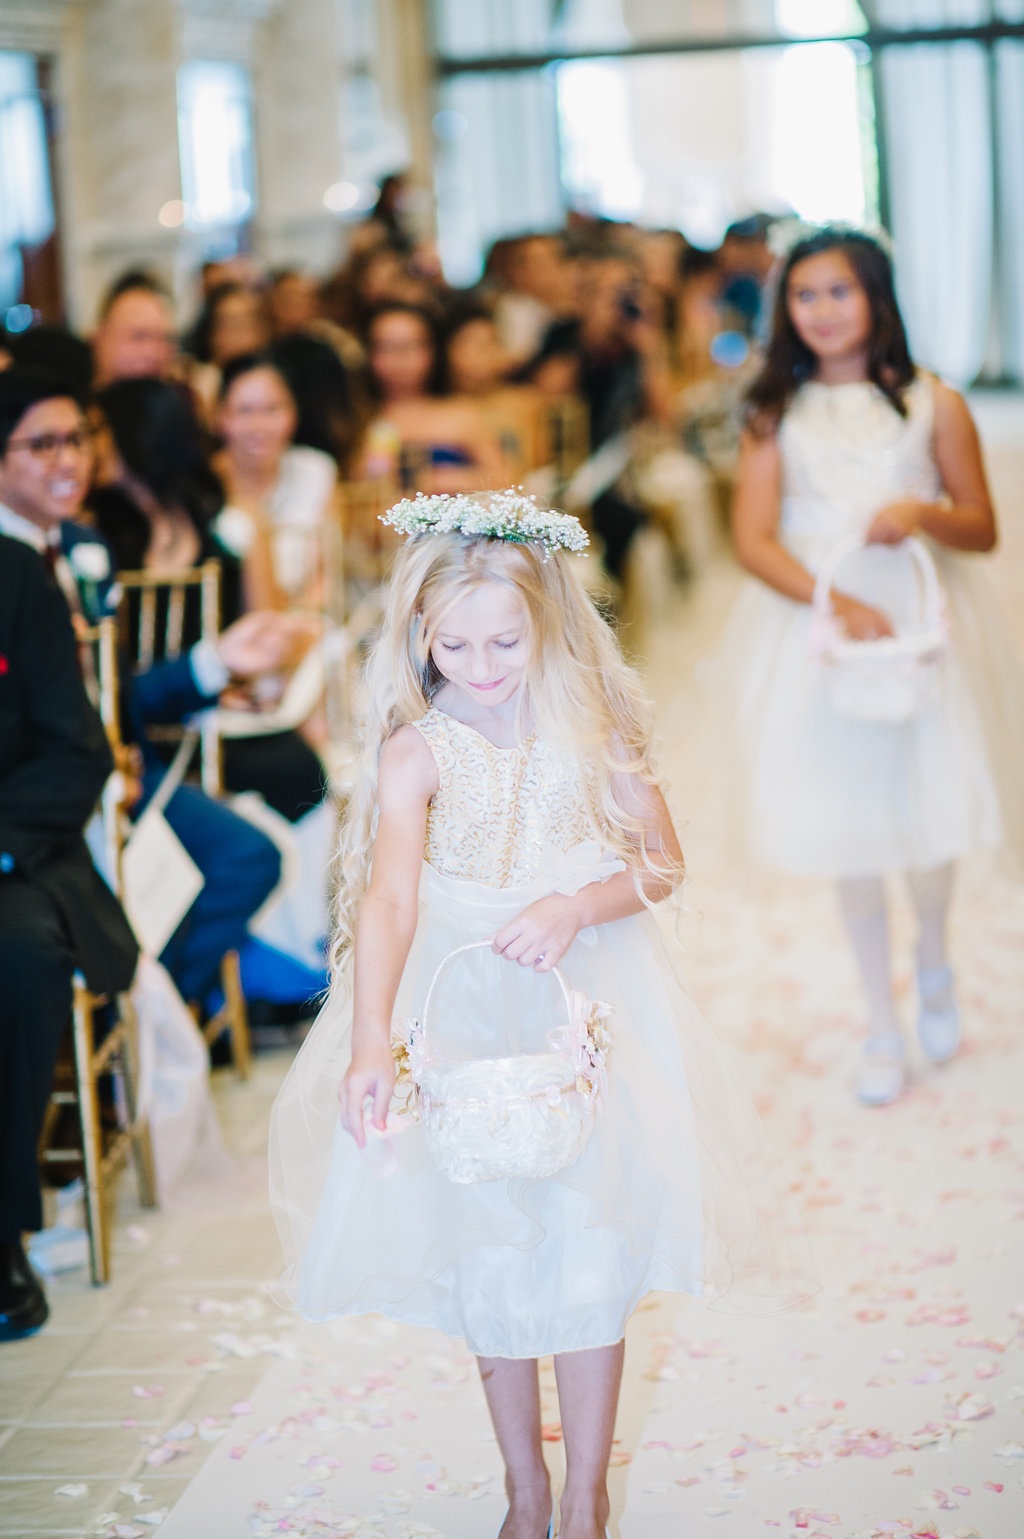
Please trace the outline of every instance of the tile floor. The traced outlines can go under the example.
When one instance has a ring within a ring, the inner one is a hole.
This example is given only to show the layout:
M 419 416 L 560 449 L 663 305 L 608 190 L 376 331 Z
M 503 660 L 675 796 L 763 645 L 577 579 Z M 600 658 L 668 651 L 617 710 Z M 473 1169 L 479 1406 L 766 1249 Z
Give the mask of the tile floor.
M 625 1539 L 779 1534 L 781 1539 L 1019 1539 L 1024 1532 L 1024 1180 L 1020 1132 L 1024 1061 L 1024 891 L 980 871 L 964 873 L 953 928 L 971 1040 L 954 1069 L 918 1077 L 904 1102 L 876 1114 L 860 1111 L 848 1095 L 860 1024 L 852 974 L 825 884 L 794 879 L 742 879 L 722 868 L 695 818 L 687 842 L 692 878 L 686 937 L 695 995 L 735 1052 L 801 1198 L 824 1291 L 805 1311 L 766 1323 L 709 1314 L 686 1302 L 653 1300 L 634 1320 L 614 1471 L 614 1528 Z M 236 1539 L 282 1533 L 320 1539 L 475 1539 L 496 1532 L 502 1512 L 495 1454 L 470 1360 L 441 1337 L 368 1321 L 312 1330 L 278 1311 L 262 1290 L 278 1259 L 263 1196 L 262 1156 L 268 1110 L 289 1054 L 264 1053 L 248 1086 L 218 1072 L 215 1091 L 233 1171 L 199 1210 L 142 1214 L 124 1182 L 111 1287 L 94 1291 L 81 1271 L 51 1283 L 52 1321 L 39 1337 L 0 1348 L 0 1536 Z M 668 768 L 683 800 L 697 807 L 704 765 L 694 722 L 693 669 L 710 648 L 735 590 L 736 574 L 724 563 L 649 636 L 650 672 L 661 704 Z M 1024 401 L 979 403 L 1006 534 L 992 574 L 1024 645 Z M 896 910 L 899 987 L 907 993 L 908 913 Z M 561 1453 L 548 1373 L 544 1395 L 553 1468 Z

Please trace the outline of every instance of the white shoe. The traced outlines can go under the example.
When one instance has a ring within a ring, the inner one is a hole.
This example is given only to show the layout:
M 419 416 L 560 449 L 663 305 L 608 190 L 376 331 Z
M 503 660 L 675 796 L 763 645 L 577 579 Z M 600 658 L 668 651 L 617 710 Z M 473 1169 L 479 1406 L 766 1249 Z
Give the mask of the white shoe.
M 553 1508 L 547 1531 L 547 1539 L 553 1539 L 554 1534 L 555 1514 Z M 506 1519 L 508 1515 L 506 1512 Z
M 906 1050 L 903 1036 L 897 1032 L 874 1033 L 865 1044 L 864 1055 L 857 1081 L 857 1096 L 863 1105 L 877 1106 L 892 1104 L 901 1094 L 905 1085 L 905 1062 Z
M 933 1064 L 945 1063 L 954 1056 L 960 1044 L 960 1014 L 953 990 L 953 974 L 950 967 L 943 967 L 919 970 L 917 975 L 918 1003 L 917 1036 L 922 1053 Z

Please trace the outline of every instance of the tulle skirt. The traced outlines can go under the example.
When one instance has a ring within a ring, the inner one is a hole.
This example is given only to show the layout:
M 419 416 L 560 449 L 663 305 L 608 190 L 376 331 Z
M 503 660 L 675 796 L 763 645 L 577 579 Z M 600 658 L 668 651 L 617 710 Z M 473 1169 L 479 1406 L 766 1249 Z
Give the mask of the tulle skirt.
M 714 693 L 706 730 L 715 746 L 716 779 L 712 805 L 701 810 L 732 859 L 751 857 L 774 867 L 841 877 L 930 868 L 973 851 L 1001 851 L 1017 871 L 1024 866 L 1024 675 L 1015 645 L 976 559 L 930 545 L 945 593 L 950 647 L 939 704 L 912 720 L 892 723 L 851 719 L 836 710 L 810 644 L 811 611 L 752 581 L 740 599 L 709 677 Z M 909 603 L 911 560 L 906 552 L 875 546 L 842 573 L 842 586 L 899 619 Z M 825 548 L 797 546 L 796 553 L 813 571 Z
M 725 1054 L 677 976 L 673 942 L 658 917 L 644 913 L 580 933 L 560 965 L 569 985 L 611 1005 L 607 1083 L 593 1133 L 576 1162 L 547 1179 L 454 1184 L 439 1172 L 418 1124 L 359 1149 L 338 1125 L 337 1088 L 350 1057 L 351 1007 L 348 988 L 338 981 L 280 1091 L 271 1121 L 271 1199 L 287 1259 L 282 1290 L 310 1320 L 373 1312 L 459 1336 L 479 1355 L 524 1358 L 615 1343 L 638 1302 L 652 1289 L 688 1293 L 749 1311 L 786 1308 L 815 1291 L 814 1273 L 793 1199 L 767 1148 L 759 1121 Z M 437 1029 L 446 1055 L 481 1057 L 542 1051 L 558 1016 L 556 982 L 481 950 L 463 956 L 447 970 L 438 996 Z M 454 881 L 424 866 L 419 925 L 397 998 L 397 1018 L 418 1015 L 439 960 L 458 945 L 487 937 L 541 893 Z

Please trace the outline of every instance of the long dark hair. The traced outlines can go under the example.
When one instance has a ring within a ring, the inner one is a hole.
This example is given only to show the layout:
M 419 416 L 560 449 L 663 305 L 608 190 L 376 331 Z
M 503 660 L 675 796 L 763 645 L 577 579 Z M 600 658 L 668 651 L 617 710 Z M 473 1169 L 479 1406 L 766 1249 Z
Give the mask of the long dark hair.
M 180 385 L 149 377 L 118 380 L 97 393 L 95 400 L 109 428 L 121 460 L 163 507 L 182 506 L 201 533 L 223 504 L 223 491 L 210 465 L 202 429 Z
M 798 388 L 813 376 L 817 363 L 815 353 L 800 340 L 788 311 L 788 293 L 791 274 L 800 262 L 825 252 L 838 251 L 847 259 L 867 297 L 872 318 L 868 350 L 868 379 L 881 390 L 899 415 L 906 416 L 905 391 L 916 375 L 895 293 L 891 260 L 883 246 L 869 234 L 847 226 L 825 226 L 797 242 L 786 256 L 777 277 L 770 333 L 763 365 L 747 394 L 746 421 L 756 434 L 774 432 Z

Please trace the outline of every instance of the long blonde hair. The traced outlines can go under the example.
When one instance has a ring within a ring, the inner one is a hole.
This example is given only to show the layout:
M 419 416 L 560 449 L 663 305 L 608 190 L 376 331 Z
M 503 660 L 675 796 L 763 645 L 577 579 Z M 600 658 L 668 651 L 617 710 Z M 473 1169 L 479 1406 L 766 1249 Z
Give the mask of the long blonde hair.
M 332 966 L 338 968 L 353 942 L 357 910 L 369 883 L 376 820 L 379 765 L 383 745 L 400 726 L 420 720 L 444 681 L 429 653 L 442 619 L 453 605 L 486 582 L 504 583 L 520 597 L 527 615 L 529 656 L 521 703 L 542 738 L 567 745 L 578 757 L 587 811 L 597 838 L 635 869 L 643 868 L 678 879 L 682 874 L 662 851 L 654 861 L 646 847 L 643 822 L 616 795 L 616 776 L 635 776 L 650 786 L 658 783 L 651 756 L 652 712 L 637 676 L 625 661 L 612 632 L 585 591 L 572 556 L 485 536 L 431 533 L 408 539 L 395 559 L 384 623 L 366 666 L 367 701 L 362 753 L 340 843 Z

